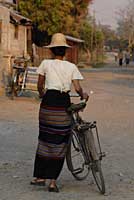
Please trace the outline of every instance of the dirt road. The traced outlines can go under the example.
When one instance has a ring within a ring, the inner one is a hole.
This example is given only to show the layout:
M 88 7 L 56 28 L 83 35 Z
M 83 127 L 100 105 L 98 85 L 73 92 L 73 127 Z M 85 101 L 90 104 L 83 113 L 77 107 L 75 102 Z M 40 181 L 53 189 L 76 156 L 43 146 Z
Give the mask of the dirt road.
M 103 162 L 103 170 L 105 178 L 107 191 L 106 196 L 100 195 L 96 187 L 93 183 L 93 179 L 91 175 L 84 181 L 80 182 L 76 181 L 69 172 L 65 164 L 62 173 L 59 178 L 58 182 L 60 190 L 60 193 L 56 194 L 50 194 L 47 190 L 47 186 L 44 188 L 31 186 L 29 183 L 32 177 L 33 164 L 37 142 L 38 130 L 38 114 L 39 102 L 33 98 L 23 97 L 15 98 L 13 101 L 3 97 L 0 98 L 0 200 L 49 200 L 54 199 L 69 200 L 85 200 L 89 199 L 94 200 L 134 200 L 134 69 L 130 68 L 129 70 L 124 69 L 120 70 L 113 69 L 97 70 L 83 70 L 83 74 L 86 79 L 81 83 L 86 89 L 87 91 L 92 90 L 94 91 L 89 100 L 88 105 L 82 114 L 85 119 L 90 120 L 96 120 L 98 123 L 102 146 L 107 155 Z

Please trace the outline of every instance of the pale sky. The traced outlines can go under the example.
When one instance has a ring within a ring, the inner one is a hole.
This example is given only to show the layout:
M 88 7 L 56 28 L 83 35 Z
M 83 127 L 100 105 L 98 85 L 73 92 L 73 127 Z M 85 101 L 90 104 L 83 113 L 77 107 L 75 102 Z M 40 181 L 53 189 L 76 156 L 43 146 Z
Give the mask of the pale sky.
M 129 1 L 130 0 L 94 0 L 94 2 L 92 6 L 91 5 L 91 10 L 94 10 L 96 14 L 97 23 L 98 22 L 100 22 L 102 24 L 106 24 L 111 25 L 111 27 L 115 28 L 117 24 L 116 25 L 117 17 L 118 17 L 117 13 L 120 8 L 125 8 L 125 5 L 127 5 Z

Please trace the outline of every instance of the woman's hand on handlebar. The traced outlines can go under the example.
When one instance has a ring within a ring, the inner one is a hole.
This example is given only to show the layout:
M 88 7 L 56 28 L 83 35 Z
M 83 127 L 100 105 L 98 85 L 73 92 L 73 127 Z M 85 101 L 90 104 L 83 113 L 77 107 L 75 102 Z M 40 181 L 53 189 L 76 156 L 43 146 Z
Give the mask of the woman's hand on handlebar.
M 86 92 L 82 94 L 84 95 L 81 97 L 81 101 L 82 100 L 88 101 L 89 97 L 89 96 Z

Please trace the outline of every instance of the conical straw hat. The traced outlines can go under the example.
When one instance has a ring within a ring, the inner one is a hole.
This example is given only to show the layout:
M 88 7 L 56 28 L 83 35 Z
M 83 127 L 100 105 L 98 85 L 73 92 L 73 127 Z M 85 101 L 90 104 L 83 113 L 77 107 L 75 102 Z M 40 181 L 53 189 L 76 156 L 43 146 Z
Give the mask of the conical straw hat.
M 51 42 L 48 46 L 44 46 L 48 48 L 63 46 L 66 47 L 72 47 L 68 45 L 66 41 L 66 39 L 64 35 L 65 34 L 59 33 L 55 33 L 52 37 Z

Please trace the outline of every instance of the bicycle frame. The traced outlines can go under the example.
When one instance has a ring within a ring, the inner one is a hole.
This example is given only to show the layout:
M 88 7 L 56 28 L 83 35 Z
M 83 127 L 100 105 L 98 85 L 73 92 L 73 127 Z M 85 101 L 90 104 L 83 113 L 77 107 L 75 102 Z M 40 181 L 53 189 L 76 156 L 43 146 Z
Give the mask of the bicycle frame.
M 72 135 L 70 143 L 68 152 L 66 157 L 68 169 L 70 170 L 72 174 L 76 179 L 77 180 L 83 180 L 88 176 L 90 169 L 91 169 L 94 179 L 95 182 L 101 194 L 105 194 L 105 182 L 103 177 L 103 173 L 101 168 L 101 164 L 102 156 L 103 158 L 106 154 L 102 152 L 101 147 L 100 141 L 98 133 L 97 125 L 96 121 L 90 122 L 85 121 L 80 117 L 79 112 L 81 110 L 85 107 L 85 104 L 79 103 L 81 104 L 72 104 L 72 105 L 69 109 L 72 115 Z
M 98 148 L 99 153 L 98 151 L 99 156 L 99 160 L 102 160 L 102 157 L 105 157 L 105 153 L 103 152 L 102 151 L 100 141 L 98 132 L 97 123 L 96 121 L 91 122 L 87 122 L 83 120 L 82 119 L 79 114 L 79 111 L 77 112 L 72 113 L 73 122 L 72 129 L 74 129 L 74 130 L 77 134 L 77 136 L 79 140 L 81 146 L 82 146 L 81 143 L 81 137 L 84 141 L 84 136 L 83 134 L 85 130 L 94 129 L 95 129 L 95 132 L 96 136 L 99 149 Z M 86 150 L 85 148 L 82 148 L 82 152 L 83 150 L 85 155 L 86 153 L 87 155 Z M 88 159 L 86 158 L 85 158 L 86 160 Z

